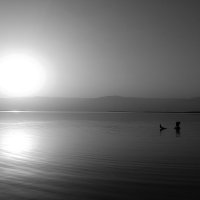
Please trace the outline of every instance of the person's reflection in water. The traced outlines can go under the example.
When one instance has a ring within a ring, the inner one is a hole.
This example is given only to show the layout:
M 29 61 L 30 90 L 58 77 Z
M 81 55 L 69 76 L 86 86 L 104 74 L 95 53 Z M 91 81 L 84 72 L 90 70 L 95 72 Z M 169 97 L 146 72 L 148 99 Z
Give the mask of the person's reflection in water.
M 176 129 L 176 137 L 180 137 L 181 135 L 180 129 Z

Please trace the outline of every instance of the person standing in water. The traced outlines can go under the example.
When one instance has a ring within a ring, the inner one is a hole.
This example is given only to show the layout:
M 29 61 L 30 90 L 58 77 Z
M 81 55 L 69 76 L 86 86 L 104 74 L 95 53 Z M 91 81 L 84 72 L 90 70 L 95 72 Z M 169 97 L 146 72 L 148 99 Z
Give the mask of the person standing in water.
M 177 123 L 176 121 L 176 126 L 173 128 L 176 130 L 176 134 L 179 135 L 180 135 L 180 128 L 181 130 L 180 123 L 182 123 L 178 121 Z
M 180 131 L 180 123 L 182 123 L 178 121 L 177 123 L 176 121 L 176 125 L 174 129 L 178 130 L 179 129 Z

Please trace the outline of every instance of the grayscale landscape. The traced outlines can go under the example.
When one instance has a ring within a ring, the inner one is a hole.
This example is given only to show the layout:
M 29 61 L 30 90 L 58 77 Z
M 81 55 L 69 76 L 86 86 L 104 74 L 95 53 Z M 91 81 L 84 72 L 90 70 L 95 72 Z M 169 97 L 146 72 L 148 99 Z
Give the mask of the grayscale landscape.
M 0 200 L 163 200 L 196 200 L 200 199 L 200 63 L 200 2 L 192 0 L 36 0 L 0 0 Z

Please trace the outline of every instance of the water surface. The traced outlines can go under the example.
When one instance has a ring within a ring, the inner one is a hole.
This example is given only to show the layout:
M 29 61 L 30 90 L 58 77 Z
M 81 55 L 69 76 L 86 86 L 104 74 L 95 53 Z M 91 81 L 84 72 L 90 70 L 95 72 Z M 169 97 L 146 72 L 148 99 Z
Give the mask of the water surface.
M 159 114 L 145 113 L 141 114 L 137 113 L 92 113 L 22 112 L 1 112 L 0 117 L 0 199 L 94 199 L 180 199 L 197 199 L 200 182 L 200 114 Z M 182 128 L 179 134 L 173 129 L 176 121 L 181 121 Z M 159 130 L 160 123 L 169 128 L 161 133 Z

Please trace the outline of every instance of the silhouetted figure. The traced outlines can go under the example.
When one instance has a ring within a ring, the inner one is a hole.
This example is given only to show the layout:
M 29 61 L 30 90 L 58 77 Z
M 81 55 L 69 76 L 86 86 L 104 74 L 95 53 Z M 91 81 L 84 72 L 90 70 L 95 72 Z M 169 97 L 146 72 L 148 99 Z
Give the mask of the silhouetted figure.
M 176 125 L 174 129 L 176 130 L 180 130 L 181 128 L 180 127 L 180 123 L 182 123 L 178 121 L 177 123 L 176 121 Z
M 168 128 L 164 127 L 160 124 L 160 131 L 162 131 Z
M 180 135 L 180 128 L 181 130 L 180 123 L 182 123 L 178 121 L 177 123 L 176 121 L 176 126 L 174 128 L 176 131 L 176 136 L 179 137 Z

